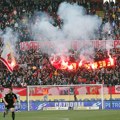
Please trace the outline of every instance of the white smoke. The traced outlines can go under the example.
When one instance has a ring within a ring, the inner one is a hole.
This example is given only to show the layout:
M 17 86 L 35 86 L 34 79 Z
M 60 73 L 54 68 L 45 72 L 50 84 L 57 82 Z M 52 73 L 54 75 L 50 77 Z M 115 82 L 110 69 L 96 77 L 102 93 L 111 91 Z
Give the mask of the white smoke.
M 64 35 L 69 39 L 74 40 L 72 39 L 77 40 L 88 40 L 93 39 L 95 35 L 95 31 L 97 30 L 101 23 L 101 20 L 96 16 L 94 16 L 86 15 L 86 12 L 84 8 L 75 4 L 72 5 L 67 3 L 62 3 L 59 8 L 58 13 L 58 14 L 60 17 L 64 22 L 64 24 L 62 28 L 63 32 Z
M 112 27 L 110 23 L 111 22 L 106 22 L 103 26 L 102 31 L 103 35 L 103 39 L 106 40 L 113 40 L 114 38 L 113 34 L 112 33 Z
M 45 13 L 40 12 L 39 14 L 40 15 L 35 18 L 35 23 L 33 24 L 31 24 L 31 28 L 33 37 L 35 40 L 41 40 L 43 37 L 45 41 L 46 40 L 50 40 L 57 39 L 58 29 L 52 25 L 53 21 L 53 19 Z
M 85 51 L 84 47 L 91 46 L 91 39 L 95 39 L 96 37 L 96 36 L 95 32 L 97 31 L 101 24 L 101 20 L 98 16 L 94 15 L 87 15 L 85 9 L 82 7 L 75 4 L 72 5 L 66 2 L 60 4 L 59 8 L 57 13 L 60 18 L 63 22 L 61 29 L 58 27 L 53 26 L 54 21 L 49 15 L 40 12 L 39 16 L 35 17 L 35 21 L 31 24 L 29 25 L 31 28 L 32 33 L 34 40 L 41 41 L 50 41 L 53 45 L 53 49 L 55 50 L 51 51 L 52 54 L 53 51 L 57 53 L 63 52 L 63 50 L 67 51 L 68 50 L 71 48 L 71 44 L 74 40 L 78 40 L 80 41 L 80 44 L 76 46 L 78 46 L 80 49 L 82 46 L 83 50 L 84 51 Z M 85 46 L 81 44 L 82 43 L 85 41 L 83 40 L 88 40 L 86 46 Z M 93 48 L 91 48 L 89 52 L 93 54 Z M 50 51 L 48 52 L 50 53 Z
M 103 35 L 103 39 L 106 40 L 106 46 L 105 46 L 109 56 L 110 52 L 110 50 L 114 48 L 114 47 L 111 41 L 109 41 L 114 39 L 114 37 L 112 33 L 112 27 L 110 23 L 111 22 L 106 22 L 103 26 L 102 31 Z
M 6 28 L 4 32 L 2 30 L 0 36 L 3 42 L 3 46 L 2 51 L 3 51 L 1 56 L 5 58 L 7 53 L 12 53 L 12 55 L 15 55 L 13 56 L 18 57 L 17 51 L 16 48 L 16 44 L 18 40 L 18 34 L 15 32 L 10 28 Z

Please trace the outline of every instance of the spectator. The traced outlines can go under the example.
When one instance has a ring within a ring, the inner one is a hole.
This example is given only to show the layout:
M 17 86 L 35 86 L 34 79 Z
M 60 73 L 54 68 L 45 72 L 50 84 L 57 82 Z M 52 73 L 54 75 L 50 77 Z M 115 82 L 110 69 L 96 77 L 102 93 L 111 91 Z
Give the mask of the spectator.
M 38 85 L 45 84 L 43 85 L 54 84 L 62 85 L 71 84 L 83 84 L 87 83 L 88 84 L 103 83 L 107 85 L 111 84 L 113 85 L 120 84 L 120 54 L 119 56 L 120 51 L 116 49 L 112 49 L 111 52 L 112 56 L 116 56 L 116 57 L 117 59 L 116 66 L 111 68 L 107 68 L 94 70 L 88 70 L 84 68 L 80 68 L 77 72 L 71 74 L 71 73 L 65 71 L 57 70 L 50 64 L 49 60 L 48 55 L 45 54 L 41 52 L 38 53 L 36 50 L 29 50 L 26 52 L 20 52 L 20 59 L 18 61 L 19 64 L 23 64 L 23 65 L 20 69 L 15 71 L 12 73 L 8 72 L 7 70 L 3 70 L 0 74 L 0 83 L 5 87 L 7 87 L 11 85 L 13 86 L 20 87 L 25 87 L 28 85 Z M 29 31 L 26 26 L 28 19 L 26 18 L 30 18 L 34 15 L 34 11 L 44 11 L 49 13 L 53 17 L 55 21 L 54 26 L 59 26 L 57 27 L 61 28 L 62 21 L 60 19 L 56 12 L 57 12 L 59 4 L 64 0 L 57 1 L 47 0 L 43 1 L 39 0 L 38 1 L 32 0 L 1 0 L 0 2 L 1 6 L 0 11 L 0 27 L 3 31 L 6 27 L 10 27 L 14 29 L 12 30 L 18 31 L 20 35 L 20 42 L 23 41 L 31 41 L 30 37 L 31 33 L 29 33 Z M 120 40 L 120 10 L 119 3 L 110 2 L 110 3 L 107 2 L 103 4 L 101 3 L 94 2 L 90 2 L 86 0 L 71 0 L 70 2 L 71 4 L 75 3 L 79 5 L 81 5 L 85 7 L 87 11 L 87 14 L 91 14 L 91 15 L 95 14 L 98 9 L 103 11 L 104 12 L 103 21 L 100 29 L 99 34 L 97 39 L 111 39 L 116 40 L 114 39 Z M 94 59 L 96 61 L 102 60 L 108 58 L 107 52 L 104 50 L 95 50 L 95 54 Z M 3 45 L 1 39 L 0 41 L 0 49 Z M 20 22 L 22 22 L 23 26 L 20 25 Z M 2 50 L 0 50 L 1 54 Z M 117 57 L 116 55 L 118 53 Z

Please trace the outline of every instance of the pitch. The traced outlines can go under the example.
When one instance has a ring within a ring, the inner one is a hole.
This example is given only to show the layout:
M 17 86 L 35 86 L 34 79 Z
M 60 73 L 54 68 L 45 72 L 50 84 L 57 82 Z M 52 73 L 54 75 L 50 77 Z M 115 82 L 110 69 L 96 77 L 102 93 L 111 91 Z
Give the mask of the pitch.
M 101 111 L 45 111 L 29 112 L 17 112 L 16 115 L 16 120 L 120 120 L 120 111 L 118 110 L 119 111 L 115 110 L 115 111 L 110 110 L 108 111 L 105 110 Z M 7 115 L 5 119 L 1 116 L 4 114 L 0 113 L 0 120 L 11 120 L 11 115 L 9 112 L 8 117 Z

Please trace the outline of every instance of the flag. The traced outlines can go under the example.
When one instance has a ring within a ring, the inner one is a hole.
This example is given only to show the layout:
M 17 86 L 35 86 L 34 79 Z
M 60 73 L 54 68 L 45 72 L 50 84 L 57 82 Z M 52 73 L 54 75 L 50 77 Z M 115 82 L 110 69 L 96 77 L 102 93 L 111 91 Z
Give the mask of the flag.
M 4 45 L 3 51 L 1 55 L 0 59 L 10 72 L 13 72 L 15 65 L 16 67 L 16 62 L 14 56 L 14 54 L 12 48 L 10 44 L 5 44 L 7 45 Z

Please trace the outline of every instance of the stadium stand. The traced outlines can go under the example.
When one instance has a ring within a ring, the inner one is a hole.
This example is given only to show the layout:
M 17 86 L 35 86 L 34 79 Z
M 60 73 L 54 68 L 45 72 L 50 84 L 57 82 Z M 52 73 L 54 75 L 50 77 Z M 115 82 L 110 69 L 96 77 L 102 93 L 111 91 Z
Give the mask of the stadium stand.
M 60 85 L 79 84 L 83 84 L 87 83 L 88 84 L 103 83 L 109 86 L 110 84 L 115 85 L 116 85 L 120 84 L 120 50 L 118 49 L 113 49 L 115 52 L 114 56 L 116 57 L 117 61 L 115 66 L 110 68 L 106 68 L 94 70 L 87 70 L 83 68 L 78 70 L 77 72 L 73 72 L 72 74 L 68 72 L 57 70 L 50 65 L 49 59 L 47 54 L 33 50 L 29 50 L 25 53 L 20 51 L 20 58 L 17 63 L 27 64 L 27 67 L 21 68 L 18 70 L 16 70 L 12 73 L 9 72 L 4 65 L 0 62 L 0 84 L 4 87 L 12 86 L 19 87 L 25 87 L 28 85 L 49 85 L 47 84 L 53 85 L 55 84 Z M 26 26 L 22 27 L 19 25 L 20 21 L 24 22 L 25 23 L 27 19 L 26 18 L 26 17 L 31 18 L 34 13 L 34 11 L 44 11 L 49 13 L 54 18 L 56 22 L 55 21 L 54 25 L 60 27 L 62 22 L 56 14 L 56 12 L 60 3 L 64 1 L 64 0 L 55 1 L 49 0 L 43 0 L 45 1 L 39 0 L 1 0 L 0 3 L 1 4 L 0 11 L 0 29 L 4 30 L 6 27 L 10 27 L 14 30 L 18 32 L 20 36 L 19 42 L 26 41 L 31 41 L 30 34 Z M 120 40 L 120 3 L 115 3 L 113 2 L 109 3 L 107 2 L 103 3 L 105 4 L 92 1 L 90 2 L 86 0 L 70 0 L 67 2 L 75 3 L 79 5 L 81 5 L 85 7 L 87 11 L 87 14 L 92 14 L 90 15 L 98 14 L 101 18 L 102 16 L 102 25 L 103 25 L 107 22 L 109 22 L 112 28 L 112 30 L 108 33 L 102 32 L 100 28 L 98 41 L 99 40 L 106 40 L 111 39 L 111 37 L 115 40 Z M 104 51 L 96 50 L 95 58 L 96 60 L 100 60 L 106 58 L 108 58 L 107 53 Z M 2 48 L 2 40 L 0 40 L 0 45 Z M 1 54 L 1 49 L 0 52 Z M 113 53 L 112 51 L 111 54 Z

